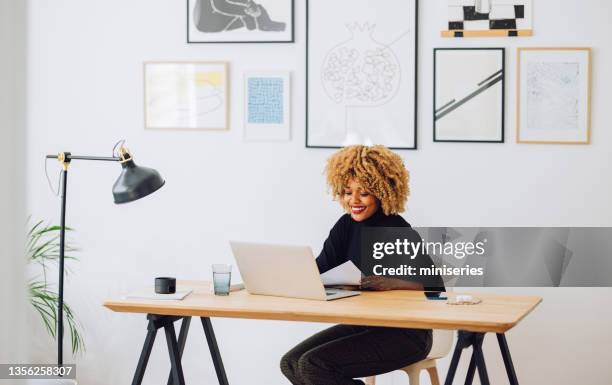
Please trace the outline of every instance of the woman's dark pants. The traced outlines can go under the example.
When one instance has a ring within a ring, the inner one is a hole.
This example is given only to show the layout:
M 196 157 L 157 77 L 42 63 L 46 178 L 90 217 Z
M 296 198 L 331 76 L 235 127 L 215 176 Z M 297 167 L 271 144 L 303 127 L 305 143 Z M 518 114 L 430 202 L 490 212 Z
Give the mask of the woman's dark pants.
M 293 385 L 347 385 L 364 384 L 354 379 L 393 371 L 426 358 L 431 348 L 432 340 L 432 331 L 428 330 L 342 325 L 337 325 L 313 335 L 296 346 L 283 356 L 281 360 L 281 370 Z

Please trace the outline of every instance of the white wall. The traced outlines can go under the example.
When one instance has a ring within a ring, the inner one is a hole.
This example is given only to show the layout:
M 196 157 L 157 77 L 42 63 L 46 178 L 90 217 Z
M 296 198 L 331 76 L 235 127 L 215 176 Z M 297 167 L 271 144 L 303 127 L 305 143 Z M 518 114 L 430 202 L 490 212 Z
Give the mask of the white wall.
M 23 278 L 24 266 L 22 234 L 25 220 L 23 212 L 24 206 L 24 144 L 25 118 L 24 101 L 25 73 L 24 69 L 25 59 L 25 6 L 21 0 L 1 0 L 0 5 L 0 52 L 2 56 L 0 63 L 0 136 L 0 233 L 0 306 L 2 312 L 0 319 L 0 363 L 18 363 L 25 362 L 27 351 L 26 329 L 21 327 L 25 319 L 23 309 L 25 305 L 25 283 Z
M 59 202 L 46 187 L 42 155 L 65 150 L 85 154 L 109 154 L 115 140 L 126 137 L 140 164 L 159 168 L 168 184 L 154 196 L 125 206 L 113 206 L 110 190 L 118 171 L 117 165 L 76 162 L 70 167 L 68 224 L 78 230 L 75 238 L 82 250 L 67 283 L 67 301 L 74 306 L 86 330 L 87 354 L 77 358 L 80 381 L 90 385 L 129 382 L 145 335 L 145 316 L 114 314 L 101 307 L 103 299 L 152 282 L 153 277 L 164 274 L 186 279 L 207 279 L 212 262 L 231 262 L 228 238 L 308 244 L 317 250 L 341 211 L 326 193 L 322 171 L 330 150 L 304 149 L 305 1 L 297 0 L 297 44 L 186 45 L 185 1 L 167 0 L 30 0 L 29 18 L 28 115 L 28 210 L 37 218 L 58 219 Z M 612 162 L 609 97 L 612 57 L 609 40 L 609 21 L 612 5 L 609 1 L 536 0 L 535 5 L 535 38 L 447 40 L 438 37 L 446 16 L 445 0 L 426 0 L 421 3 L 419 150 L 400 152 L 412 174 L 412 195 L 406 217 L 413 225 L 492 226 L 612 226 Z M 544 295 L 544 304 L 508 335 L 519 377 L 524 384 L 610 384 L 612 379 L 604 354 L 612 343 L 610 289 L 503 289 L 496 292 Z M 591 146 L 531 146 L 514 144 L 516 46 L 592 46 L 594 50 L 593 126 Z M 431 143 L 432 47 L 497 46 L 507 47 L 507 144 L 467 144 Z M 232 79 L 232 129 L 228 132 L 155 132 L 143 130 L 143 105 L 142 62 L 148 60 L 230 60 Z M 214 323 L 231 384 L 284 384 L 277 362 L 285 350 L 324 325 L 296 323 L 214 319 Z M 290 69 L 293 73 L 293 141 L 285 144 L 255 144 L 242 142 L 242 72 L 259 69 Z M 190 383 L 212 381 L 214 374 L 201 329 L 194 324 L 183 362 Z M 155 346 L 145 384 L 159 383 L 169 368 L 162 337 Z M 504 369 L 492 336 L 485 347 L 493 383 L 503 383 Z M 41 362 L 52 358 L 55 349 L 40 327 L 35 330 Z M 406 383 L 399 373 L 382 377 L 381 384 Z M 440 363 L 444 374 L 449 362 Z

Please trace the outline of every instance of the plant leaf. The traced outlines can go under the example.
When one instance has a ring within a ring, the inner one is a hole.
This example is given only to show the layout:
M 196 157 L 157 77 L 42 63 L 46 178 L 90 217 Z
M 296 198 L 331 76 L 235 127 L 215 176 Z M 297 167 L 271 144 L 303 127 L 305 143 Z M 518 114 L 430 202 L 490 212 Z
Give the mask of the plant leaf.
M 56 340 L 57 311 L 59 300 L 58 294 L 52 290 L 46 280 L 46 273 L 50 263 L 58 263 L 60 248 L 59 244 L 61 227 L 56 225 L 48 225 L 41 220 L 32 225 L 27 233 L 26 256 L 30 263 L 34 263 L 42 267 L 43 280 L 31 280 L 29 284 L 30 302 L 41 318 L 45 328 L 52 338 Z M 85 344 L 82 334 L 82 327 L 76 318 L 72 309 L 64 301 L 63 308 L 65 320 L 70 332 L 71 340 L 71 346 L 73 354 L 85 352 Z M 79 260 L 74 256 L 69 254 L 80 250 L 72 245 L 66 236 L 64 248 L 65 253 L 64 257 L 65 262 Z M 64 270 L 67 275 L 72 271 L 67 263 Z M 71 227 L 66 227 L 66 233 L 74 231 Z

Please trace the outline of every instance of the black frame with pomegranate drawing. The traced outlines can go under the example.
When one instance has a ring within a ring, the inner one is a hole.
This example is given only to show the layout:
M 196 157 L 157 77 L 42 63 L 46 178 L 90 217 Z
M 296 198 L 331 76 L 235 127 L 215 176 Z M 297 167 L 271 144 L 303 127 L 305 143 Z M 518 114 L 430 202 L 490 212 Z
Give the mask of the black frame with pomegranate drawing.
M 418 36 L 419 0 L 336 0 L 332 3 L 325 0 L 306 0 L 306 123 L 305 147 L 310 148 L 338 148 L 352 144 L 381 144 L 393 149 L 417 150 Z M 343 3 L 347 3 L 346 12 L 338 12 Z M 368 34 L 369 40 L 355 37 Z M 388 10 L 381 8 L 386 5 Z

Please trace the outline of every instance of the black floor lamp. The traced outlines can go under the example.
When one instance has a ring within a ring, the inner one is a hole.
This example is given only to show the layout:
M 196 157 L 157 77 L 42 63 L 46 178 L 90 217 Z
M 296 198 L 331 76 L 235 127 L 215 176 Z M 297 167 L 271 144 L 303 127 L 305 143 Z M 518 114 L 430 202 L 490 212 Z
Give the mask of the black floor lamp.
M 112 191 L 115 203 L 120 204 L 130 202 L 144 197 L 154 192 L 163 186 L 165 181 L 156 170 L 138 166 L 134 162 L 130 152 L 121 144 L 116 155 L 114 152 L 112 157 L 84 156 L 73 155 L 69 152 L 63 152 L 57 155 L 47 155 L 46 159 L 57 159 L 62 165 L 63 169 L 61 175 L 61 208 L 60 231 L 59 269 L 58 292 L 58 312 L 56 325 L 57 329 L 58 355 L 58 366 L 63 366 L 63 307 L 65 232 L 66 197 L 68 168 L 72 160 L 108 161 L 121 163 L 122 168 L 121 173 L 113 186 Z

